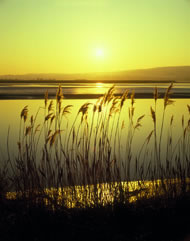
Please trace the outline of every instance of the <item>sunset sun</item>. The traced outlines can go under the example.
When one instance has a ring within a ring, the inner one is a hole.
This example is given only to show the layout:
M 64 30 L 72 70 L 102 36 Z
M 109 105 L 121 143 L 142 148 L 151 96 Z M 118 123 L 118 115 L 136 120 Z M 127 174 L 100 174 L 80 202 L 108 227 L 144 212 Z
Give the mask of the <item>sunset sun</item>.
M 105 56 L 105 52 L 102 48 L 99 48 L 95 49 L 95 56 L 98 58 L 104 58 Z

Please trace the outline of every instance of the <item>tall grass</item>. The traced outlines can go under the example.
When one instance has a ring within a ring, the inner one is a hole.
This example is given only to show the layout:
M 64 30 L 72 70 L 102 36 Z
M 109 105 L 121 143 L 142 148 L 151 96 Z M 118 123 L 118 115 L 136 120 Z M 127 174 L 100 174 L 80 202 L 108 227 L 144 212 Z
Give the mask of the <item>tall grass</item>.
M 160 125 L 158 125 L 157 101 L 159 94 L 155 87 L 154 98 L 155 106 L 150 108 L 150 115 L 152 119 L 152 127 L 138 151 L 133 150 L 135 134 L 142 128 L 142 123 L 145 115 L 135 117 L 135 95 L 133 91 L 130 96 L 127 90 L 120 96 L 114 96 L 114 86 L 110 88 L 106 94 L 98 99 L 95 103 L 84 103 L 79 109 L 72 123 L 70 116 L 72 109 L 72 105 L 64 106 L 64 98 L 61 86 L 58 87 L 55 101 L 48 99 L 48 92 L 45 93 L 44 106 L 39 108 L 35 116 L 29 116 L 29 110 L 27 105 L 22 109 L 20 115 L 20 121 L 18 147 L 18 155 L 14 158 L 9 157 L 0 170 L 0 193 L 5 193 L 4 188 L 8 187 L 7 191 L 13 191 L 17 198 L 21 197 L 34 202 L 41 201 L 54 206 L 61 205 L 83 207 L 118 203 L 126 203 L 139 198 L 146 198 L 160 196 L 171 198 L 189 193 L 190 161 L 190 118 L 185 122 L 182 114 L 182 134 L 178 140 L 173 140 L 173 115 L 170 121 L 168 130 L 164 129 L 168 106 L 174 102 L 170 98 L 172 83 L 166 91 L 163 101 L 163 111 Z M 36 122 L 42 109 L 44 114 L 42 123 Z M 167 142 L 162 150 L 163 138 L 167 134 Z M 187 110 L 190 116 L 190 106 L 187 106 Z M 7 153 L 9 148 L 7 143 Z

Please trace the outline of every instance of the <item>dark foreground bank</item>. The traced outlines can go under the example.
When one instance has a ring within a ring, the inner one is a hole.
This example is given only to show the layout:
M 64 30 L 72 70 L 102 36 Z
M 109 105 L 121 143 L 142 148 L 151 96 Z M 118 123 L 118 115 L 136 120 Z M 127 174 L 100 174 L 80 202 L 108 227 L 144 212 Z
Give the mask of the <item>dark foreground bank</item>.
M 1 201 L 0 208 L 0 240 L 4 241 L 11 240 L 30 240 L 34 241 L 43 240 L 79 240 L 83 241 L 88 240 L 98 240 L 121 241 L 126 240 L 133 241 L 151 241 L 155 240 L 164 241 L 190 241 L 190 196 L 185 196 L 170 200 L 166 200 L 162 198 L 151 200 L 146 200 L 124 206 L 117 204 L 113 207 L 100 207 L 89 209 L 67 209 L 61 208 L 56 211 L 51 211 L 44 207 L 29 205 L 24 201 L 7 200 Z

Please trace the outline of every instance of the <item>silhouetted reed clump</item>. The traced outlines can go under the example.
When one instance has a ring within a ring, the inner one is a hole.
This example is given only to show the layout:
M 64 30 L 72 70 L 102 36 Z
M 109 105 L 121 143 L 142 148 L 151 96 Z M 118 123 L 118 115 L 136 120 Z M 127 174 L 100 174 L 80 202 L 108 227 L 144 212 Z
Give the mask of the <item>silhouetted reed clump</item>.
M 28 105 L 23 108 L 20 115 L 20 122 L 18 146 L 18 153 L 15 158 L 11 158 L 7 141 L 8 160 L 1 165 L 0 174 L 0 190 L 2 195 L 6 193 L 8 198 L 21 198 L 33 202 L 38 202 L 55 208 L 59 206 L 74 207 L 98 206 L 107 204 L 112 205 L 119 203 L 123 204 L 140 199 L 162 197 L 167 200 L 179 196 L 189 194 L 190 184 L 189 180 L 190 174 L 190 118 L 186 124 L 182 115 L 182 133 L 177 141 L 173 139 L 173 114 L 171 117 L 168 130 L 164 129 L 168 106 L 174 102 L 170 98 L 172 83 L 166 91 L 163 101 L 163 110 L 160 124 L 158 124 L 157 102 L 159 95 L 156 87 L 154 94 L 154 106 L 149 108 L 152 121 L 152 125 L 140 148 L 134 151 L 134 136 L 142 127 L 142 122 L 145 115 L 135 117 L 135 92 L 130 94 L 126 91 L 120 96 L 114 96 L 114 86 L 110 88 L 106 94 L 98 99 L 95 103 L 84 103 L 79 109 L 74 119 L 69 118 L 72 110 L 72 105 L 64 106 L 64 98 L 61 86 L 57 89 L 56 100 L 48 100 L 48 92 L 45 93 L 44 106 L 39 108 L 35 116 L 29 116 Z M 42 123 L 38 123 L 38 116 L 44 111 Z M 190 107 L 188 104 L 187 109 L 190 117 Z M 164 135 L 167 141 L 163 143 Z

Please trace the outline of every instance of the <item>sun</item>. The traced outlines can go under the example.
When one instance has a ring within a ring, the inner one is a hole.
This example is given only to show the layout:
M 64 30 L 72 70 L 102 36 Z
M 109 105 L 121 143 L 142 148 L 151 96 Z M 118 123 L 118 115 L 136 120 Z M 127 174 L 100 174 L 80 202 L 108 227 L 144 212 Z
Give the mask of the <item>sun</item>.
M 98 48 L 96 49 L 95 50 L 95 56 L 98 58 L 103 58 L 105 55 L 105 53 L 103 49 L 102 48 Z

